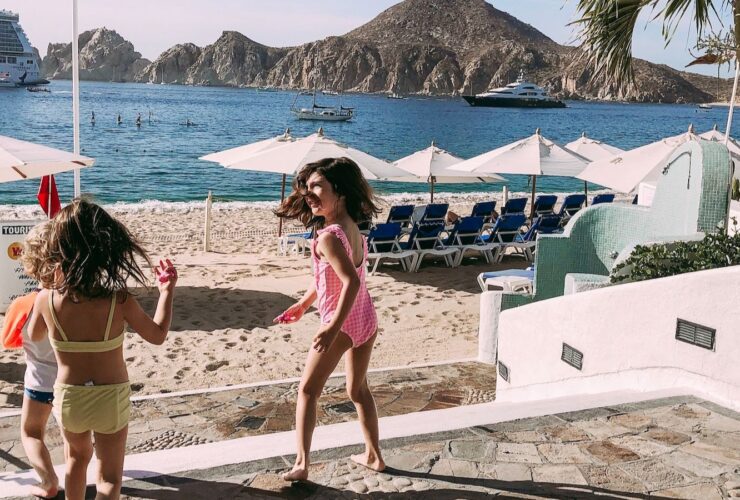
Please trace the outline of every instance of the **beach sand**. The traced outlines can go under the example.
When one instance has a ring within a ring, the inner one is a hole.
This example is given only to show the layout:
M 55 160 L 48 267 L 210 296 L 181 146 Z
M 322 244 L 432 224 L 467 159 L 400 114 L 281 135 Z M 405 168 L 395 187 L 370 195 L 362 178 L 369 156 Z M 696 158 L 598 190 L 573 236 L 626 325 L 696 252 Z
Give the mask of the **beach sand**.
M 137 395 L 239 384 L 300 376 L 308 348 L 320 322 L 314 308 L 300 322 L 289 325 L 274 325 L 271 320 L 302 295 L 311 282 L 311 258 L 299 255 L 278 256 L 276 241 L 277 220 L 268 204 L 214 203 L 211 252 L 203 252 L 204 203 L 168 204 L 139 204 L 106 207 L 144 242 L 153 259 L 169 257 L 176 263 L 180 276 L 175 298 L 174 319 L 169 336 L 163 346 L 149 345 L 132 333 L 128 333 L 124 353 L 134 390 Z M 525 267 L 524 259 L 511 257 L 495 267 L 472 255 L 459 268 L 446 269 L 441 261 L 426 261 L 419 273 L 407 273 L 392 265 L 382 267 L 377 274 L 368 278 L 368 287 L 377 308 L 380 329 L 370 367 L 391 367 L 472 358 L 477 355 L 479 292 L 476 277 L 479 273 L 497 268 Z M 22 351 L 0 351 L 0 406 L 17 406 L 20 402 L 24 365 Z M 461 214 L 469 213 L 476 196 L 449 197 L 451 209 Z M 144 308 L 153 313 L 156 301 L 156 291 L 137 290 Z M 25 219 L 37 214 L 32 207 L 17 207 L 6 212 L 13 218 Z M 411 200 L 422 204 L 425 199 Z

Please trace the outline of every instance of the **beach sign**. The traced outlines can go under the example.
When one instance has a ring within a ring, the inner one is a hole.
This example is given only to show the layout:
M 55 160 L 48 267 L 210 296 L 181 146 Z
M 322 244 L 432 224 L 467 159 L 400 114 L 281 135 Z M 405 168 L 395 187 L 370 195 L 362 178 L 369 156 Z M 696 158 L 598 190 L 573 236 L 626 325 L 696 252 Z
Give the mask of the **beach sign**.
M 14 299 L 32 292 L 37 288 L 37 281 L 26 274 L 20 259 L 23 249 L 23 243 L 26 235 L 39 221 L 0 221 L 0 313 L 4 313 Z

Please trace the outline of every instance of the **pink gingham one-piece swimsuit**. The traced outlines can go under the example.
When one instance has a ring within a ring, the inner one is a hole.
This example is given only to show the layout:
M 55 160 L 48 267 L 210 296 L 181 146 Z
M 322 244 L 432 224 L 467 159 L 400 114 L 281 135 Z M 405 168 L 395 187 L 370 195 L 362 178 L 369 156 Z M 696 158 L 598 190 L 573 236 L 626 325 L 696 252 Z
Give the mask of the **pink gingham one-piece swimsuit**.
M 345 249 L 351 261 L 354 261 L 353 252 L 348 239 L 342 228 L 339 224 L 333 224 L 317 231 L 317 236 L 313 241 L 313 259 L 314 277 L 318 301 L 318 308 L 322 324 L 329 324 L 337 308 L 343 284 L 330 264 L 317 257 L 316 247 L 318 242 L 318 235 L 327 232 L 334 234 L 340 241 Z M 375 309 L 366 286 L 366 272 L 365 265 L 368 253 L 367 242 L 363 236 L 364 253 L 362 263 L 356 270 L 360 279 L 360 287 L 352 307 L 344 323 L 341 327 L 341 331 L 348 335 L 352 341 L 353 347 L 358 347 L 371 338 L 376 332 L 378 323 Z

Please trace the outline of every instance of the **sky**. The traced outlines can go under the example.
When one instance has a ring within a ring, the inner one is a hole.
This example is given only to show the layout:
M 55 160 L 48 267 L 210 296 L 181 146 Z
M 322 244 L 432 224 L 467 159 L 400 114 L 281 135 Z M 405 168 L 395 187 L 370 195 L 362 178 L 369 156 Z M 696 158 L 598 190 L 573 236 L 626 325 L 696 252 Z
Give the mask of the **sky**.
M 224 30 L 235 30 L 258 42 L 275 47 L 297 45 L 329 36 L 343 34 L 369 21 L 379 13 L 398 2 L 394 0 L 269 0 L 210 0 L 127 0 L 123 2 L 108 0 L 78 0 L 80 32 L 102 26 L 115 30 L 132 43 L 144 57 L 153 60 L 163 51 L 178 43 L 191 42 L 201 46 L 213 43 Z M 3 0 L 1 7 L 20 14 L 21 24 L 32 43 L 44 56 L 48 43 L 67 42 L 72 38 L 72 0 Z M 561 44 L 575 44 L 575 31 L 568 23 L 577 18 L 577 0 L 488 0 L 492 5 L 529 24 Z M 672 43 L 666 48 L 662 37 L 660 21 L 649 23 L 646 14 L 638 24 L 633 43 L 633 55 L 680 69 L 693 59 L 689 52 L 695 44 L 695 33 L 688 19 L 681 24 Z M 693 66 L 693 71 L 716 76 L 717 66 Z M 731 76 L 725 65 L 722 69 L 723 76 Z

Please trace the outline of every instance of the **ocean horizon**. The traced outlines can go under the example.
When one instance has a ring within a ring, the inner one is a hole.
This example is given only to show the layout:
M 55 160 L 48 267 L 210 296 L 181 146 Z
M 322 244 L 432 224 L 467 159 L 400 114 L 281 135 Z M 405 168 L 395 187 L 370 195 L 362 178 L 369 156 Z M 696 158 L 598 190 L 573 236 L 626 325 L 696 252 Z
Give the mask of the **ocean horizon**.
M 255 203 L 277 201 L 280 195 L 280 175 L 234 170 L 197 159 L 203 155 L 282 134 L 289 127 L 293 136 L 307 136 L 322 126 L 327 136 L 391 162 L 428 146 L 434 140 L 439 147 L 466 159 L 530 135 L 539 127 L 544 136 L 564 145 L 583 134 L 627 150 L 686 130 L 691 123 L 701 133 L 716 125 L 723 131 L 728 108 L 699 109 L 693 105 L 613 103 L 569 100 L 567 109 L 514 109 L 469 107 L 461 98 L 412 95 L 402 101 L 375 94 L 346 94 L 341 104 L 356 107 L 356 116 L 351 122 L 333 123 L 295 120 L 289 109 L 298 91 L 261 92 L 253 88 L 208 87 L 90 82 L 81 82 L 80 116 L 81 154 L 97 159 L 94 167 L 82 170 L 82 192 L 105 204 L 153 202 L 201 202 L 210 190 L 216 200 Z M 50 93 L 31 93 L 21 89 L 0 91 L 0 107 L 13 119 L 0 122 L 0 134 L 72 151 L 72 104 L 71 81 L 57 80 L 49 84 Z M 37 180 L 0 184 L 0 205 L 36 204 Z M 426 183 L 372 182 L 379 195 L 393 200 L 428 192 Z M 436 186 L 437 195 L 501 193 L 503 183 L 479 184 L 443 184 Z M 537 181 L 537 192 L 582 192 L 583 182 L 574 178 L 540 177 Z M 531 190 L 527 176 L 505 175 L 510 192 L 526 192 Z M 56 176 L 61 198 L 66 201 L 72 197 L 72 173 Z M 318 96 L 319 102 L 337 104 L 338 97 Z M 136 127 L 135 120 L 140 112 L 142 127 Z M 97 118 L 94 126 L 89 121 L 92 112 Z M 115 124 L 119 112 L 124 123 Z M 183 126 L 188 119 L 196 126 Z M 589 185 L 590 192 L 601 186 Z

